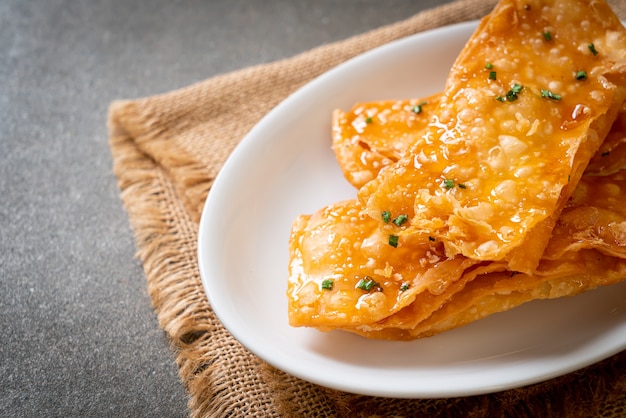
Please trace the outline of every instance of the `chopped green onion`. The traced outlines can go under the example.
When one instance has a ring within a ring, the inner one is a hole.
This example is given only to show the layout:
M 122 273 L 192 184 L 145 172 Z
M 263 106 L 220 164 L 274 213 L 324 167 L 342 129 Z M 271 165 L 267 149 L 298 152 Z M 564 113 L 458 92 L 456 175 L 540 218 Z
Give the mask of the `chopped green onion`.
M 382 218 L 385 223 L 389 223 L 391 218 L 391 213 L 388 211 L 383 211 L 382 214 Z
M 598 52 L 596 49 L 594 44 L 592 43 L 591 42 L 588 46 L 589 49 L 594 56 L 595 56 L 599 53 Z
M 389 245 L 395 248 L 398 246 L 399 236 L 395 235 L 389 235 L 388 241 Z
M 407 283 L 403 283 L 400 287 L 400 291 L 403 292 L 409 289 L 410 285 Z
M 522 91 L 523 87 L 522 85 L 515 83 L 507 93 L 506 95 L 506 99 L 510 102 L 512 102 L 518 99 L 518 94 Z
M 496 71 L 490 71 L 489 74 L 489 79 L 492 80 L 496 80 Z
M 498 95 L 497 97 L 496 95 L 496 100 L 501 101 L 499 102 L 504 102 L 507 100 L 502 96 Z
M 404 214 L 401 214 L 393 220 L 393 223 L 398 226 L 400 226 L 405 223 L 408 219 L 408 216 Z
M 373 122 L 373 121 L 372 117 L 367 117 L 366 119 L 366 123 L 368 123 L 368 124 Z
M 546 41 L 551 41 L 552 39 L 552 35 L 550 31 L 547 31 L 543 33 L 543 36 Z
M 322 281 L 321 285 L 322 289 L 328 290 L 332 290 L 334 282 L 332 279 L 326 279 Z
M 561 95 L 554 93 L 549 90 L 543 89 L 541 89 L 541 97 L 546 98 L 548 98 L 556 101 L 560 101 L 562 97 L 561 96 Z
M 485 69 L 489 69 L 489 70 L 493 68 L 493 64 L 492 63 L 488 63 L 485 65 Z
M 422 111 L 422 106 L 426 105 L 428 103 L 424 101 L 418 105 L 416 105 L 412 107 L 412 111 L 417 114 L 421 113 Z
M 455 184 L 455 183 L 454 180 L 450 179 L 444 179 L 443 183 L 443 187 L 447 189 L 451 189 L 454 188 Z M 455 185 L 461 189 L 466 189 L 467 187 L 466 185 L 462 183 L 459 183 Z
M 374 286 L 378 286 L 380 285 L 369 276 L 366 276 L 359 280 L 359 281 L 356 286 L 358 288 L 366 291 L 370 291 Z
M 583 80 L 587 79 L 587 72 L 585 71 L 578 71 L 575 76 L 576 79 L 579 80 Z

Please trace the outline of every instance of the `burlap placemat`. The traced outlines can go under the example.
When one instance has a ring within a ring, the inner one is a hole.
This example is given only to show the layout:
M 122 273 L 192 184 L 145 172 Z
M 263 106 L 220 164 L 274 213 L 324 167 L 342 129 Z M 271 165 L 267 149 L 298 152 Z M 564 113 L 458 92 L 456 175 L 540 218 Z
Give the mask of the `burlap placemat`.
M 624 352 L 591 367 L 533 386 L 486 395 L 449 399 L 410 400 L 378 398 L 349 394 L 323 388 L 295 378 L 273 368 L 251 354 L 228 333 L 213 313 L 204 294 L 198 271 L 196 241 L 201 210 L 214 178 L 237 143 L 274 106 L 308 81 L 345 60 L 381 44 L 428 29 L 481 17 L 493 9 L 494 0 L 463 0 L 426 11 L 400 22 L 339 42 L 319 47 L 292 58 L 215 77 L 180 90 L 147 98 L 111 103 L 109 117 L 110 146 L 122 199 L 127 210 L 147 279 L 148 288 L 161 325 L 171 340 L 181 380 L 189 393 L 189 408 L 191 416 L 369 416 L 465 416 L 480 417 L 513 416 L 626 416 L 626 356 Z M 611 3 L 621 17 L 626 19 L 626 5 L 623 0 L 616 0 Z

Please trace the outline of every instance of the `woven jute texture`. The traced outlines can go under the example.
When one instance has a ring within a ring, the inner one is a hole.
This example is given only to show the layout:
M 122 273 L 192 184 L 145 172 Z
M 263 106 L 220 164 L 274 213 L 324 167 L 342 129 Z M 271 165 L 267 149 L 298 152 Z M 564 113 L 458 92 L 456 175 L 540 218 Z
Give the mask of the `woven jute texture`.
M 297 379 L 271 367 L 250 353 L 229 334 L 213 313 L 202 288 L 197 261 L 197 235 L 201 210 L 215 177 L 232 150 L 251 128 L 274 106 L 308 81 L 349 58 L 390 41 L 432 28 L 482 17 L 494 7 L 494 0 L 461 0 L 419 14 L 397 23 L 335 43 L 322 46 L 291 58 L 218 76 L 176 91 L 142 99 L 118 101 L 111 104 L 109 112 L 110 147 L 121 196 L 136 238 L 137 254 L 143 264 L 149 292 L 160 323 L 170 339 L 182 382 L 189 392 L 189 416 L 348 417 L 406 416 L 497 417 L 520 416 L 548 417 L 581 416 L 626 416 L 626 351 L 589 367 L 533 386 L 491 394 L 461 398 L 409 400 L 370 397 L 338 392 Z M 617 14 L 626 19 L 626 1 L 618 0 L 610 2 Z

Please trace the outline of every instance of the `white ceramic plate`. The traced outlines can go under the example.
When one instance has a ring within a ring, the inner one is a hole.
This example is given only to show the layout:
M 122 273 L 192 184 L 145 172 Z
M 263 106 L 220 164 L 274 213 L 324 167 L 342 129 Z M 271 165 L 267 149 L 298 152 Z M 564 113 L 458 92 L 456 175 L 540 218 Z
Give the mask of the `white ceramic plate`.
M 355 192 L 343 178 L 330 147 L 331 111 L 336 108 L 348 109 L 357 101 L 421 97 L 441 90 L 450 66 L 476 26 L 476 22 L 468 22 L 412 36 L 368 52 L 330 71 L 299 90 L 274 109 L 256 126 L 236 149 L 223 168 L 207 200 L 199 230 L 199 258 L 201 277 L 211 305 L 227 329 L 249 350 L 272 365 L 300 378 L 329 387 L 358 394 L 412 398 L 463 396 L 497 391 L 530 384 L 563 374 L 596 362 L 626 348 L 626 283 L 601 289 L 571 298 L 532 302 L 518 308 L 430 338 L 407 342 L 374 341 L 344 332 L 322 333 L 312 329 L 293 328 L 288 325 L 286 295 L 289 234 L 292 220 L 301 213 L 311 213 L 331 202 L 355 196 Z

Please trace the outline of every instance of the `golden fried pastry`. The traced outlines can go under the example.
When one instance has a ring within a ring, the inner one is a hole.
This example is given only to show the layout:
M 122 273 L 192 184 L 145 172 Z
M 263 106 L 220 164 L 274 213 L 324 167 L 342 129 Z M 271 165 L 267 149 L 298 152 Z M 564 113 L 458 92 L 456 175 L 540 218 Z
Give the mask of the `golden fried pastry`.
M 434 106 L 439 102 L 439 94 L 423 99 L 417 99 L 393 101 L 381 101 L 357 103 L 349 111 L 335 110 L 332 116 L 332 146 L 338 163 L 345 177 L 354 187 L 359 188 L 377 176 L 381 169 L 398 161 L 407 153 L 412 143 L 421 135 L 423 130 L 428 125 Z M 626 110 L 623 106 L 600 148 L 590 161 L 585 171 L 585 175 L 608 175 L 626 167 Z
M 408 215 L 408 223 L 402 235 L 418 234 L 431 236 L 444 243 L 447 256 L 460 254 L 476 260 L 505 260 L 510 270 L 532 273 L 537 265 L 557 218 L 594 153 L 598 150 L 626 97 L 626 31 L 605 2 L 564 0 L 544 1 L 525 1 L 503 0 L 480 24 L 452 68 L 437 108 L 433 110 L 432 120 L 402 159 L 381 171 L 378 176 L 360 189 L 359 196 L 371 217 L 378 220 L 385 210 L 394 216 Z
M 374 323 L 411 304 L 419 293 L 441 294 L 453 283 L 460 278 L 465 270 L 478 262 L 466 258 L 446 259 L 441 244 L 424 237 L 413 236 L 401 246 L 394 240 L 403 223 L 402 218 L 389 219 L 384 228 L 379 228 L 376 222 L 366 215 L 360 203 L 356 199 L 329 205 L 311 216 L 301 215 L 294 223 L 290 239 L 290 255 L 288 293 L 290 324 L 296 326 L 314 326 L 322 329 L 338 327 L 350 327 Z
M 290 278 L 288 284 L 289 318 L 291 325 L 315 327 L 322 330 L 342 329 L 372 338 L 395 339 L 410 339 L 432 335 L 517 306 L 531 300 L 569 296 L 604 285 L 615 283 L 626 278 L 626 233 L 620 237 L 606 230 L 615 231 L 626 226 L 626 210 L 619 208 L 617 197 L 626 186 L 626 173 L 619 172 L 607 177 L 584 176 L 563 215 L 567 216 L 579 210 L 601 214 L 578 222 L 558 222 L 547 248 L 549 253 L 558 253 L 559 257 L 542 259 L 534 275 L 506 271 L 504 263 L 472 260 L 460 255 L 447 259 L 440 243 L 428 237 L 396 247 L 389 241 L 402 228 L 403 220 L 390 219 L 383 234 L 358 201 L 352 200 L 331 205 L 310 216 L 302 216 L 294 223 L 290 243 Z M 609 187 L 599 187 L 602 180 Z
M 411 339 L 433 335 L 534 300 L 568 296 L 626 279 L 626 210 L 618 205 L 626 187 L 626 172 L 618 171 L 624 165 L 626 120 L 624 102 L 626 95 L 626 32 L 605 2 L 568 0 L 528 1 L 502 0 L 490 15 L 483 20 L 454 65 L 443 94 L 422 100 L 371 103 L 334 116 L 333 146 L 348 180 L 361 187 L 358 199 L 331 204 L 312 215 L 302 215 L 294 222 L 290 239 L 289 281 L 287 290 L 290 325 L 315 327 L 323 331 L 342 329 L 372 338 Z

